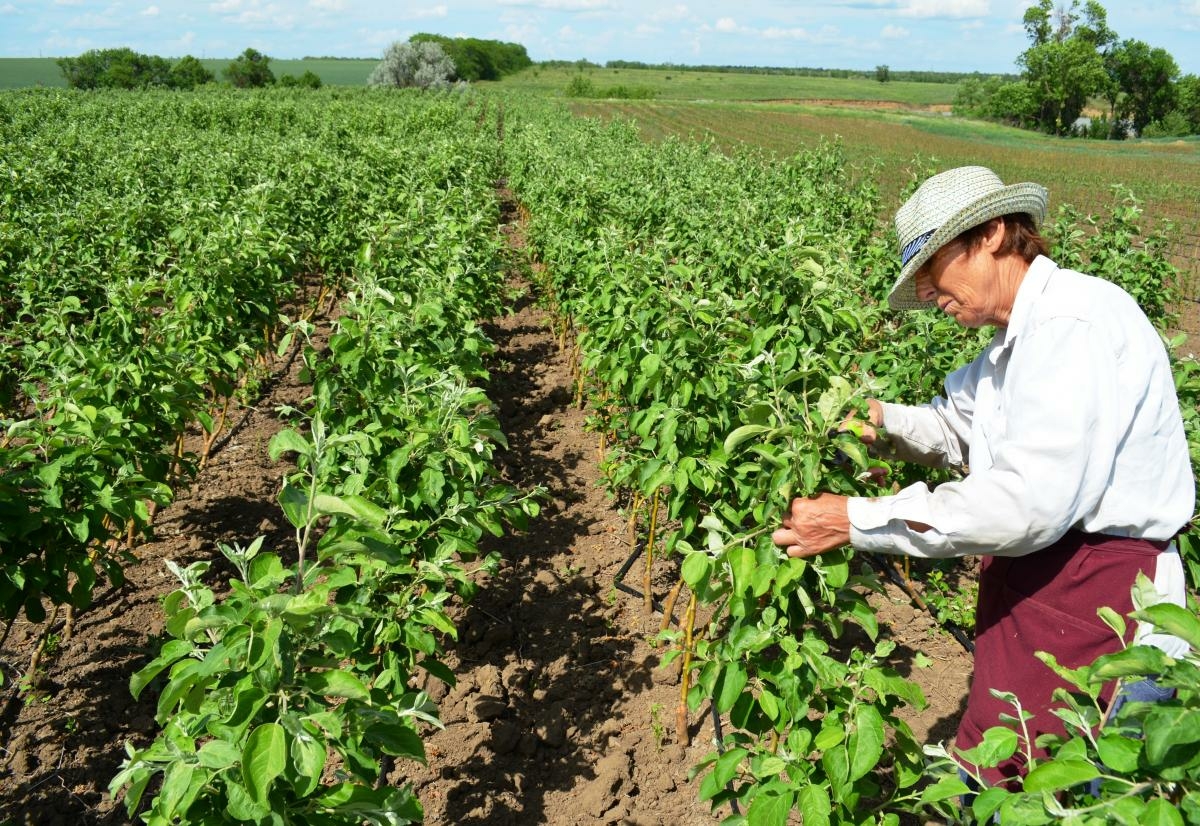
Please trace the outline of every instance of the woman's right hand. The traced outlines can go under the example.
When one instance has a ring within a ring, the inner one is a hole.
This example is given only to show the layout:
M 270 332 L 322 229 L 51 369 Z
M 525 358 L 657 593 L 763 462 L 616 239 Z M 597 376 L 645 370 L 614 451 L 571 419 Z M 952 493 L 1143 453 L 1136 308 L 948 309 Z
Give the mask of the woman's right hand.
M 865 444 L 871 445 L 876 442 L 878 435 L 876 428 L 883 427 L 883 411 L 881 403 L 877 400 L 872 398 L 867 400 L 868 412 L 868 420 L 864 421 L 853 414 L 846 417 L 838 427 L 838 432 L 851 432 Z

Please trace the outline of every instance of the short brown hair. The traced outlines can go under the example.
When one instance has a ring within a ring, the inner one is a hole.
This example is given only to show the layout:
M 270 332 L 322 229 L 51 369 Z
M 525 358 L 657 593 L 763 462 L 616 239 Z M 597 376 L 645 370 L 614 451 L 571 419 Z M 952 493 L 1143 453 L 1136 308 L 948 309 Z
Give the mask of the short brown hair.
M 997 255 L 1001 257 L 1014 253 L 1030 264 L 1038 255 L 1048 255 L 1048 244 L 1040 234 L 1033 217 L 1026 213 L 1012 213 L 999 217 L 1005 224 L 1006 233 L 1001 248 L 997 250 Z M 981 244 L 989 221 L 962 232 L 954 241 L 962 243 L 967 249 L 977 248 Z

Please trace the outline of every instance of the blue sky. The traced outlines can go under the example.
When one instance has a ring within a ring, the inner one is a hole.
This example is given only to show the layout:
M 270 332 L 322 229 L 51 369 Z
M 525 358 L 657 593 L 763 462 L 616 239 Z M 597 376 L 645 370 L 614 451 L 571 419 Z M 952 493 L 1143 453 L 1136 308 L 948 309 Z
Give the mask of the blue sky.
M 0 56 L 73 56 L 89 49 L 127 46 L 141 52 L 167 56 L 234 57 L 249 45 L 277 59 L 314 55 L 378 57 L 390 43 L 423 31 L 524 43 L 533 60 L 586 58 L 598 62 L 621 59 L 661 62 L 872 69 L 883 63 L 895 70 L 1013 72 L 1015 57 L 1028 45 L 1020 20 L 1029 2 L 1018 0 L 837 0 L 819 3 L 750 0 L 711 3 L 704 0 L 494 0 L 485 3 L 449 0 L 119 0 L 0 0 Z M 1135 38 L 1170 51 L 1184 72 L 1200 74 L 1200 0 L 1108 0 L 1108 24 L 1123 38 Z

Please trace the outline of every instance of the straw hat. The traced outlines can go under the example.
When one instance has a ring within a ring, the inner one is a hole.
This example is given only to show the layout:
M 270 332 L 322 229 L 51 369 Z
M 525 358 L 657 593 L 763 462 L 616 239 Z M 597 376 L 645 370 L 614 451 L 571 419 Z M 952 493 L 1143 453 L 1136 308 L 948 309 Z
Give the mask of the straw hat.
M 933 302 L 921 301 L 917 297 L 914 277 L 918 269 L 939 249 L 962 233 L 995 217 L 1013 213 L 1028 213 L 1039 226 L 1046 215 L 1048 193 L 1044 187 L 1033 183 L 1022 183 L 1005 186 L 994 172 L 984 167 L 970 166 L 948 170 L 926 180 L 896 214 L 895 221 L 901 252 L 902 270 L 888 297 L 889 305 L 895 309 L 922 309 L 932 306 Z

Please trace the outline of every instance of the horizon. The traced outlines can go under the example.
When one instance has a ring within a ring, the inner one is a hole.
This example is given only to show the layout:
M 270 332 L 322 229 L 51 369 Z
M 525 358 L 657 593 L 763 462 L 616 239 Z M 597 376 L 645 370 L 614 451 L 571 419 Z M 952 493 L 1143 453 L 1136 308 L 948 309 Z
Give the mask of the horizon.
M 705 0 L 688 4 L 665 0 L 497 0 L 493 3 L 426 0 L 426 5 L 397 9 L 379 0 L 216 0 L 198 5 L 177 0 L 55 0 L 0 0 L 0 57 L 74 57 L 91 49 L 127 47 L 142 53 L 230 61 L 250 46 L 278 61 L 315 57 L 378 60 L 387 46 L 421 32 L 521 43 L 535 62 L 587 60 L 600 65 L 622 60 L 661 65 L 795 69 L 808 67 L 869 73 L 882 64 L 895 72 L 1019 74 L 1015 59 L 1029 44 L 1020 19 L 1029 2 L 981 0 L 835 0 L 823 3 L 784 3 L 779 0 L 749 0 L 736 6 Z M 1106 6 L 1108 24 L 1121 39 L 1136 39 L 1169 51 L 1183 74 L 1200 74 L 1200 0 L 1172 0 L 1163 4 L 1139 0 Z

